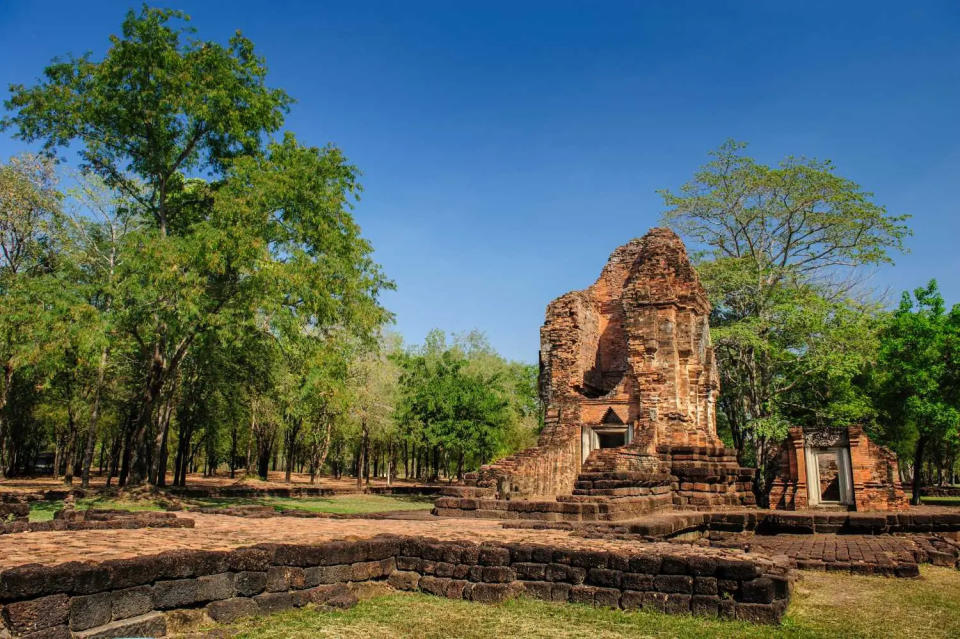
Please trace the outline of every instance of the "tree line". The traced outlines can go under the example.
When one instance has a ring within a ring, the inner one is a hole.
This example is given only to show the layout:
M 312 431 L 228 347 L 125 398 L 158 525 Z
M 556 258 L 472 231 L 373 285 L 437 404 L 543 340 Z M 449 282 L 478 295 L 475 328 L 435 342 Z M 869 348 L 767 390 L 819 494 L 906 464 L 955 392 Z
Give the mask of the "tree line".
M 404 348 L 383 329 L 392 318 L 379 299 L 391 287 L 350 211 L 360 195 L 359 172 L 336 146 L 306 146 L 282 126 L 293 99 L 266 83 L 266 66 L 250 41 L 237 32 L 226 44 L 195 39 L 183 13 L 146 7 L 128 15 L 101 60 L 86 55 L 53 62 L 34 86 L 12 85 L 1 127 L 27 143 L 39 143 L 40 153 L 25 153 L 0 166 L 0 366 L 0 470 L 9 475 L 35 472 L 41 464 L 70 484 L 77 475 L 86 486 L 94 469 L 115 484 L 183 485 L 190 471 L 266 474 L 272 469 L 318 475 L 324 468 L 364 476 L 396 473 L 425 478 L 464 472 L 528 438 L 537 427 L 530 368 L 501 359 L 478 334 L 464 336 L 447 345 L 439 332 L 422 349 Z

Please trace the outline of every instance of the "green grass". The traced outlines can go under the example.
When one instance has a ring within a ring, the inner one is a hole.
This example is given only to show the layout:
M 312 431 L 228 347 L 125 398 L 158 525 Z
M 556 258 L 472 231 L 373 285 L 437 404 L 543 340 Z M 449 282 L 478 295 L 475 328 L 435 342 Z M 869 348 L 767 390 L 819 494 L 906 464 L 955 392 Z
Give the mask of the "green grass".
M 960 506 L 960 496 L 921 496 L 921 503 L 929 505 L 952 506 Z
M 226 507 L 244 505 L 260 505 L 273 507 L 278 510 L 287 509 L 296 509 L 314 512 L 352 514 L 372 513 L 405 510 L 430 510 L 433 505 L 433 497 L 376 495 L 370 494 L 349 494 L 326 497 L 294 498 L 267 497 L 263 498 L 207 498 L 190 500 L 192 504 L 204 507 Z
M 77 499 L 74 506 L 79 510 L 93 509 L 114 509 L 135 512 L 164 510 L 156 502 L 142 500 L 132 501 L 93 497 Z M 32 502 L 29 516 L 29 520 L 35 522 L 48 521 L 52 519 L 55 511 L 62 509 L 64 504 L 62 500 L 54 501 L 38 501 Z
M 819 637 L 932 638 L 960 637 L 960 572 L 950 569 L 924 566 L 921 580 L 846 575 L 837 573 L 803 572 L 784 622 L 780 627 L 755 626 L 747 623 L 645 612 L 627 612 L 569 604 L 555 604 L 522 598 L 493 606 L 411 593 L 389 593 L 362 601 L 352 610 L 331 612 L 308 608 L 240 621 L 229 629 L 243 639 L 304 639 L 317 637 L 360 638 L 374 637 L 488 639 L 492 637 L 523 637 L 561 639 L 579 637 L 606 639 L 629 637 L 815 638 Z

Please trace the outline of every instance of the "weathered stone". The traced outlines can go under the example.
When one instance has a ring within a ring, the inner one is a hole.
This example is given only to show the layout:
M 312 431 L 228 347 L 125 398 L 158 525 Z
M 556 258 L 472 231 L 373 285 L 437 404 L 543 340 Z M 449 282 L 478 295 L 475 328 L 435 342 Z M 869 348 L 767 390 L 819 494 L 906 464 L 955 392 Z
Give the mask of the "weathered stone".
M 178 579 L 157 582 L 153 587 L 152 594 L 154 608 L 159 610 L 185 607 L 198 602 L 198 583 L 196 579 Z
M 73 597 L 70 601 L 69 620 L 69 629 L 74 630 L 84 630 L 110 622 L 112 613 L 113 593 L 99 593 L 97 594 Z
M 266 590 L 269 592 L 280 592 L 292 589 L 299 589 L 304 588 L 305 582 L 305 572 L 303 568 L 288 566 L 274 566 L 268 569 L 266 579 Z
M 30 600 L 11 603 L 6 606 L 4 613 L 7 622 L 14 631 L 23 634 L 67 623 L 70 613 L 70 598 L 64 594 L 57 594 Z
M 350 581 L 353 574 L 353 569 L 351 565 L 335 565 L 331 566 L 318 566 L 304 569 L 304 586 L 309 587 L 324 584 L 340 583 Z
M 259 613 L 259 608 L 256 602 L 252 599 L 245 597 L 235 597 L 235 598 L 213 601 L 207 605 L 205 609 L 208 615 L 215 621 L 221 623 L 229 623 L 241 618 L 255 615 Z
M 388 584 L 397 589 L 410 591 L 417 590 L 420 578 L 419 574 L 415 572 L 398 570 L 392 573 L 388 578 Z
M 261 612 L 267 614 L 281 610 L 297 607 L 301 607 L 310 602 L 310 598 L 309 591 L 294 591 L 290 592 L 266 592 L 256 596 L 253 599 Z
M 770 603 L 774 600 L 775 592 L 774 582 L 770 578 L 764 577 L 742 582 L 741 587 L 741 601 L 748 603 Z
M 148 586 L 139 586 L 113 592 L 112 605 L 112 621 L 143 615 L 153 610 L 152 588 Z
M 248 597 L 258 594 L 264 591 L 266 587 L 267 573 L 259 571 L 243 571 L 236 573 L 234 583 L 238 595 Z
M 220 574 L 202 576 L 197 579 L 198 583 L 198 601 L 212 601 L 232 598 L 236 595 L 235 578 L 234 573 L 218 573 Z
M 74 639 L 115 639 L 129 637 L 162 637 L 166 635 L 166 620 L 163 614 L 159 612 L 152 612 L 140 616 L 113 622 L 91 629 L 73 633 Z
M 654 578 L 654 586 L 657 591 L 668 593 L 692 593 L 693 589 L 693 578 L 686 575 L 659 575 Z

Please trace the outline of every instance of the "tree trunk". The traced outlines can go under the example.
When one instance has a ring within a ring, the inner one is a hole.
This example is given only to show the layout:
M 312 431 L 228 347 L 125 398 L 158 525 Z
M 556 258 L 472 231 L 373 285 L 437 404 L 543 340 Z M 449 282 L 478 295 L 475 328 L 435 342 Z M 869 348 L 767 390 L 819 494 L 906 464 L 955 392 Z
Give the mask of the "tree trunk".
M 0 393 L 0 478 L 5 478 L 8 466 L 6 458 L 7 451 L 6 446 L 7 435 L 6 430 L 6 421 L 4 420 L 5 408 L 9 399 L 14 370 L 12 365 L 9 360 L 4 365 L 4 382 L 2 390 Z
M 920 505 L 920 496 L 922 480 L 921 471 L 923 460 L 924 450 L 926 442 L 924 437 L 920 436 L 917 440 L 915 451 L 914 464 L 914 473 L 913 480 L 911 504 L 915 506 Z
M 100 361 L 98 368 L 97 380 L 90 414 L 87 437 L 84 454 L 81 475 L 81 486 L 86 489 L 89 485 L 90 471 L 96 442 L 99 435 L 99 422 L 101 398 L 106 366 L 108 358 L 108 349 L 104 348 L 101 353 Z

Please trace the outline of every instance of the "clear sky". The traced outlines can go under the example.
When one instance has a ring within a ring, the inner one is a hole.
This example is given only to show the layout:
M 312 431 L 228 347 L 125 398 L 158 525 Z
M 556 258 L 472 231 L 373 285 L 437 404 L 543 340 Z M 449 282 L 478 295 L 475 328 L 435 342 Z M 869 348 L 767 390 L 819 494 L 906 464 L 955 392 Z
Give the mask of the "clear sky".
M 654 190 L 681 186 L 725 138 L 747 141 L 758 160 L 773 163 L 789 153 L 833 160 L 841 174 L 859 182 L 893 213 L 913 214 L 910 253 L 875 274 L 873 285 L 891 290 L 892 299 L 936 276 L 949 303 L 960 302 L 960 19 L 958 2 L 558 2 L 272 2 L 171 0 L 163 5 L 186 10 L 203 39 L 225 40 L 238 28 L 251 38 L 270 66 L 269 84 L 286 89 L 297 100 L 286 124 L 307 144 L 337 143 L 364 172 L 365 193 L 355 212 L 383 267 L 399 288 L 384 298 L 406 340 L 418 343 L 433 326 L 451 331 L 484 330 L 495 347 L 509 357 L 535 363 L 544 308 L 553 297 L 591 284 L 613 248 L 656 225 L 664 206 Z M 131 2 L 0 0 L 0 83 L 31 83 L 54 55 L 103 51 Z M 23 146 L 0 133 L 0 157 L 5 159 Z

